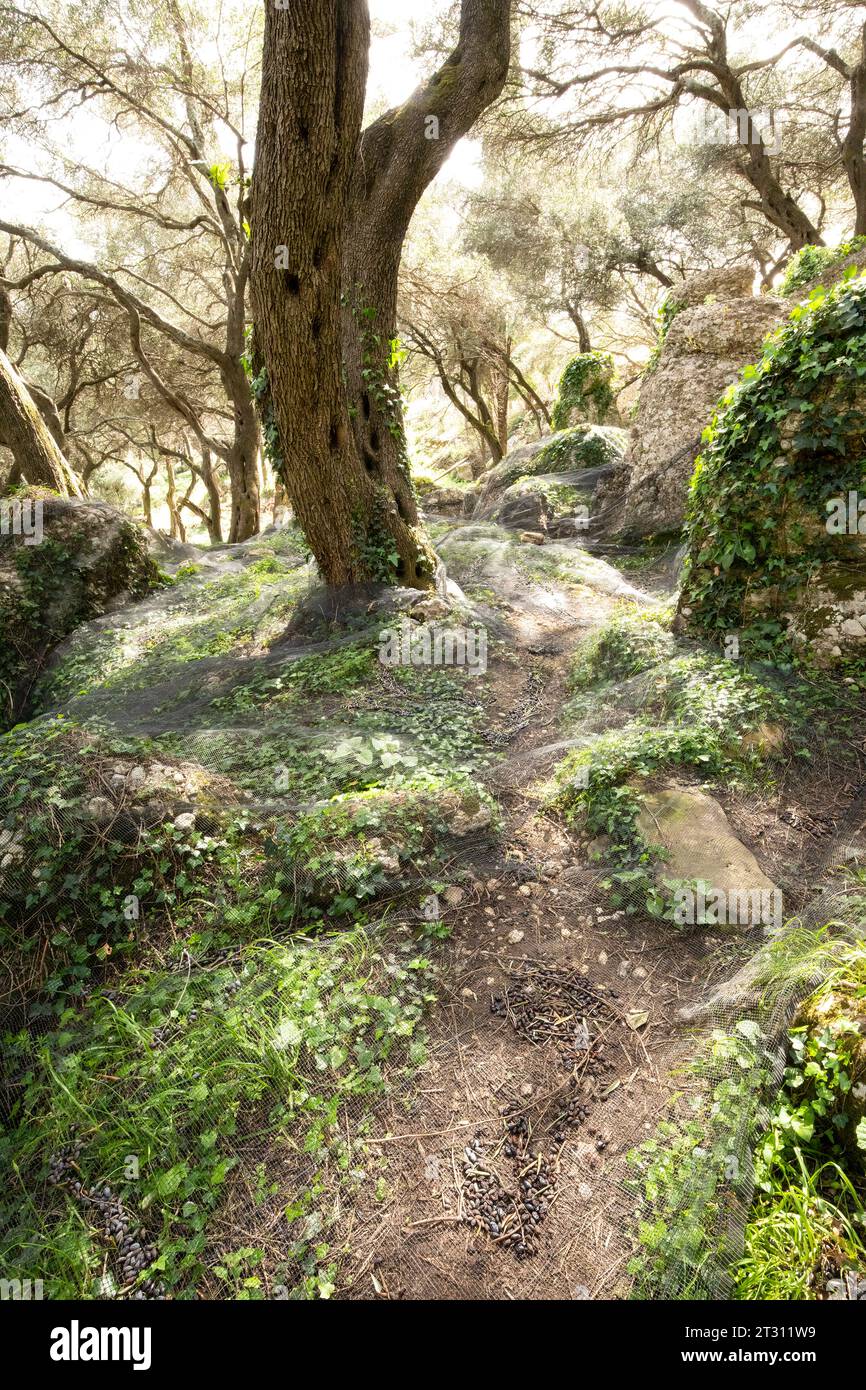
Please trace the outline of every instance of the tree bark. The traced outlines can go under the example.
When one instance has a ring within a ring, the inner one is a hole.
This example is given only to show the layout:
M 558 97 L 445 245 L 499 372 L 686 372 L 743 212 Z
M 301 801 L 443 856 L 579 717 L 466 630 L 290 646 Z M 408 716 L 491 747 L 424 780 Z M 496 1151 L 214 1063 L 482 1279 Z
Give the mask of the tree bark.
M 355 0 L 289 0 L 286 8 L 266 6 L 261 97 L 252 192 L 252 247 L 251 288 L 257 349 L 266 365 L 270 398 L 279 432 L 279 467 L 296 515 L 326 581 L 337 586 L 371 577 L 363 556 L 364 518 L 374 510 L 375 484 L 354 457 L 341 364 L 341 263 L 350 182 L 359 140 L 366 79 L 369 31 L 366 3 Z
M 443 353 L 431 337 L 415 324 L 405 321 L 404 326 L 409 341 L 417 348 L 418 352 L 433 364 L 443 391 L 447 398 L 480 437 L 483 457 L 485 450 L 490 452 L 493 462 L 501 461 L 502 454 L 497 433 L 493 428 L 491 414 L 478 390 L 477 375 L 473 378 L 471 370 L 464 359 L 459 359 L 455 369 L 447 366 Z M 458 392 L 458 388 L 476 405 L 476 412 L 472 411 Z
M 364 132 L 351 188 L 350 207 L 351 236 L 346 243 L 343 268 L 345 369 L 356 453 L 393 496 L 397 507 L 388 514 L 403 562 L 400 582 L 425 587 L 430 581 L 429 546 L 420 547 L 421 568 L 412 560 L 411 549 L 418 551 L 418 517 L 408 469 L 397 363 L 390 347 L 396 338 L 397 283 L 404 239 L 418 201 L 456 144 L 500 93 L 507 77 L 510 54 L 510 0 L 462 0 L 458 43 L 443 65 L 399 107 L 387 112 Z
M 788 238 L 793 249 L 798 250 L 808 243 L 824 244 L 820 233 L 795 200 L 785 192 L 776 175 L 762 133 L 754 123 L 741 79 L 731 66 L 727 46 L 727 16 L 719 13 L 701 0 L 678 0 L 682 5 L 693 13 L 703 27 L 708 61 L 696 62 L 690 70 L 706 72 L 716 79 L 718 88 L 708 87 L 704 81 L 690 77 L 680 83 L 684 90 L 707 101 L 722 111 L 728 119 L 737 119 L 737 139 L 744 156 L 738 170 L 758 195 L 758 206 L 769 222 Z M 740 120 L 739 113 L 748 113 L 748 119 Z
M 238 356 L 228 358 L 220 371 L 223 384 L 234 410 L 234 430 L 231 444 L 225 455 L 229 474 L 231 509 L 229 528 L 229 541 L 233 543 L 248 539 L 259 532 L 261 503 L 259 466 L 260 426 L 248 380 Z
M 206 488 L 208 499 L 208 514 L 207 523 L 209 538 L 212 544 L 222 543 L 221 501 L 218 482 L 211 455 L 209 450 L 203 449 L 201 455 L 200 475 Z
M 860 59 L 851 69 L 849 83 L 851 106 L 849 125 L 842 146 L 842 158 L 855 204 L 855 236 L 866 235 L 866 159 L 863 154 L 866 141 L 866 23 L 861 32 Z
M 507 367 L 502 366 L 500 361 L 494 360 L 491 364 L 491 372 L 492 386 L 496 407 L 496 429 L 502 455 L 506 454 L 508 446 L 508 421 L 510 386 L 510 379 Z M 511 348 L 511 338 L 506 339 L 505 358 L 507 363 Z
M 158 473 L 158 464 L 154 463 L 148 474 L 141 473 L 143 518 L 145 525 L 149 527 L 153 527 L 152 506 L 152 485 Z
M 591 341 L 584 316 L 578 305 L 573 300 L 566 300 L 566 310 L 578 334 L 578 344 L 580 353 L 585 354 L 591 351 Z
M 266 8 L 261 102 L 252 195 L 253 241 L 251 284 L 257 344 L 265 363 L 282 456 L 281 471 L 295 513 L 328 584 L 386 580 L 424 589 L 434 585 L 435 558 L 420 526 L 408 466 L 395 350 L 397 278 L 405 233 L 418 200 L 458 140 L 502 89 L 508 69 L 510 0 L 462 0 L 459 44 L 438 72 L 401 106 L 372 124 L 359 143 L 370 27 L 365 0 L 287 0 L 286 9 Z
M 79 481 L 55 441 L 21 378 L 4 352 L 0 349 L 0 439 L 13 453 L 17 470 L 29 484 L 48 487 L 63 495 L 81 497 L 82 491 Z

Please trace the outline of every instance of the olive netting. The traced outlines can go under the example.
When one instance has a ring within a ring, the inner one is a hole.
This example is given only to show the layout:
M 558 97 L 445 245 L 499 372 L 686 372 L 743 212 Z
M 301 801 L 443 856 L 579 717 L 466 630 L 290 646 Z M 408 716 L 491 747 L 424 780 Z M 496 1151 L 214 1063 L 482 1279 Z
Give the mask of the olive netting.
M 726 1296 L 752 1198 L 752 1150 L 784 1063 L 785 1028 L 810 979 L 794 969 L 780 983 L 750 964 L 738 990 L 687 989 L 700 976 L 731 977 L 765 937 L 757 925 L 719 966 L 719 938 L 678 932 L 644 913 L 645 885 L 621 886 L 614 906 L 605 868 L 556 860 L 554 823 L 530 803 L 536 829 L 503 854 L 494 831 L 525 804 L 523 790 L 599 730 L 622 727 L 648 696 L 638 676 L 583 709 L 577 734 L 548 703 L 546 664 L 635 589 L 576 545 L 522 547 L 494 528 L 454 528 L 449 564 L 474 600 L 467 622 L 483 622 L 508 695 L 485 705 L 484 681 L 470 671 L 384 668 L 376 656 L 382 628 L 399 626 L 409 598 L 373 591 L 320 601 L 291 535 L 212 552 L 151 598 L 86 625 L 65 644 L 35 690 L 29 722 L 4 737 L 1 864 L 4 979 L 2 1278 L 50 1297 L 184 1297 L 665 1298 Z M 786 877 L 783 935 L 857 917 L 856 884 L 833 873 L 863 819 L 855 795 L 809 871 L 793 863 Z

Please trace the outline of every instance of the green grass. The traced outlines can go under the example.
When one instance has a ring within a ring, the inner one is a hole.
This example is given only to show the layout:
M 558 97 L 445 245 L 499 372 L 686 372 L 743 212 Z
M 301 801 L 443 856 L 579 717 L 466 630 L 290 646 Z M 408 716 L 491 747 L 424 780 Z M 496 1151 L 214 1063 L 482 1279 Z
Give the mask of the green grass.
M 764 994 L 755 1018 L 740 1020 L 730 1031 L 716 1030 L 690 1069 L 704 1085 L 686 1101 L 681 1097 L 650 1139 L 629 1156 L 635 1195 L 635 1256 L 630 1267 L 639 1297 L 727 1297 L 776 1301 L 810 1300 L 823 1295 L 825 1279 L 844 1267 L 866 1270 L 866 1124 L 861 1084 L 866 1076 L 866 1048 L 861 1004 L 866 995 L 866 954 L 861 925 L 846 928 L 837 923 L 818 931 L 795 929 L 765 948 L 758 981 Z M 780 1082 L 772 1081 L 775 1046 L 767 1025 L 780 1005 L 789 1005 L 798 994 L 805 994 L 787 1041 L 787 1064 Z M 744 1238 L 740 1249 L 735 1235 L 745 1216 Z
M 820 1291 L 825 1260 L 866 1270 L 866 1117 L 866 1026 L 861 1018 L 866 991 L 866 949 L 861 938 L 826 930 L 818 933 L 799 931 L 782 940 L 769 955 L 773 997 L 805 978 L 822 978 L 804 1002 L 787 1040 L 788 1062 L 779 1092 L 773 1097 L 768 1126 L 755 1145 L 755 1176 L 758 1194 L 746 1228 L 745 1253 L 735 1271 L 735 1297 L 746 1299 L 813 1299 Z
M 771 1192 L 760 1195 L 752 1208 L 746 1229 L 744 1257 L 734 1266 L 734 1297 L 743 1300 L 782 1301 L 807 1301 L 816 1297 L 815 1281 L 825 1251 L 832 1250 L 844 1261 L 863 1268 L 866 1258 L 863 1223 L 863 1192 L 858 1193 L 843 1169 L 835 1163 L 810 1170 L 802 1160 L 801 1170 L 787 1169 L 774 1173 Z M 820 1194 L 828 1171 L 832 1174 L 833 1186 L 846 1192 L 855 1215 L 851 1219 L 843 1209 Z M 854 1224 L 859 1214 L 860 1225 Z
M 42 1278 L 47 1298 L 98 1296 L 97 1277 L 110 1255 L 71 1193 L 46 1183 L 49 1157 L 75 1138 L 83 1144 L 78 1161 L 82 1182 L 108 1184 L 143 1221 L 160 1254 L 148 1273 L 158 1275 L 174 1297 L 193 1297 L 207 1280 L 211 1297 L 239 1296 L 231 1277 L 239 1262 L 211 1242 L 240 1152 L 257 1144 L 293 1159 L 296 1185 L 279 1189 L 291 1228 L 299 1230 L 283 1275 L 296 1297 L 319 1296 L 330 1281 L 326 1206 L 316 1209 L 322 1169 L 346 1175 L 363 1160 L 363 1145 L 355 1142 L 360 1119 L 392 1077 L 424 1060 L 420 1021 L 431 996 L 427 979 L 430 963 L 407 938 L 378 925 L 375 936 L 358 926 L 334 935 L 250 943 L 231 964 L 203 971 L 154 972 L 118 998 L 94 997 L 82 1015 L 66 1014 L 55 1031 L 35 1042 L 23 1034 L 8 1045 L 8 1058 L 21 1078 L 10 1128 L 0 1143 L 7 1178 L 0 1201 L 0 1228 L 7 1228 L 0 1257 L 5 1277 Z M 268 1252 L 253 1247 L 240 1258 L 245 1268 Z M 262 1296 L 253 1282 L 242 1296 Z M 317 1238 L 305 1241 L 302 1231 L 314 1228 Z

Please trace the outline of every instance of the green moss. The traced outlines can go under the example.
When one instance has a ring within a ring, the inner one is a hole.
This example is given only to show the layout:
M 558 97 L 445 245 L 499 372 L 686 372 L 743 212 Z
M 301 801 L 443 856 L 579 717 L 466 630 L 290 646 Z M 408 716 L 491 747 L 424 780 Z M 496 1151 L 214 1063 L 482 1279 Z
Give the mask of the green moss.
M 524 490 L 538 494 L 544 499 L 546 511 L 549 517 L 556 518 L 572 514 L 580 504 L 588 504 L 591 499 L 592 491 L 575 487 L 562 483 L 552 482 L 546 478 L 527 477 L 519 478 L 513 486 L 519 486 Z
M 31 547 L 19 542 L 12 548 L 10 581 L 0 586 L 0 684 L 4 691 L 3 705 L 6 719 L 19 712 L 53 647 L 83 622 L 101 614 L 112 599 L 123 592 L 133 599 L 142 597 L 161 582 L 159 572 L 147 552 L 143 536 L 132 523 L 122 522 L 115 543 L 90 557 L 85 529 L 76 530 L 73 520 L 62 540 L 51 534 L 50 513 L 45 518 L 46 533 L 40 544 Z
M 858 236 L 842 243 L 837 247 L 805 245 L 787 263 L 779 292 L 784 296 L 792 296 L 822 275 L 831 270 L 849 256 L 866 248 L 866 237 Z
M 155 614 L 152 621 L 127 630 L 73 635 L 62 660 L 48 671 L 35 692 L 34 709 L 56 708 L 61 701 L 89 695 L 139 691 L 169 683 L 176 688 L 168 698 L 183 700 L 189 692 L 185 684 L 196 662 L 223 656 L 249 657 L 264 650 L 288 625 L 306 581 L 292 555 L 285 559 L 269 552 L 237 573 L 226 575 L 186 592 L 182 609 Z
M 214 700 L 215 708 L 227 711 L 239 711 L 266 706 L 273 707 L 299 703 L 302 697 L 310 695 L 349 695 L 373 683 L 378 672 L 377 654 L 372 646 L 358 643 L 290 661 L 276 675 L 263 673 L 250 683 L 236 685 L 229 695 Z
M 536 454 L 532 462 L 531 473 L 561 472 L 600 467 L 620 462 L 625 452 L 626 432 L 615 427 L 582 424 L 560 432 Z
M 557 399 L 552 412 L 552 425 L 554 430 L 564 430 L 570 425 L 572 412 L 576 411 L 579 418 L 592 418 L 602 425 L 614 402 L 614 393 L 612 388 L 613 360 L 609 353 L 591 352 L 575 356 L 567 365 L 560 380 Z

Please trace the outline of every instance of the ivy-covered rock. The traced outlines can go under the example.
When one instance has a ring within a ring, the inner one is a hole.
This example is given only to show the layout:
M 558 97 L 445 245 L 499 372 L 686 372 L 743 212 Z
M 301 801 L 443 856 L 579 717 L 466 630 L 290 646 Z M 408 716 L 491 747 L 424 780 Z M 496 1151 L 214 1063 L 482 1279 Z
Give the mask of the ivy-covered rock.
M 679 610 L 679 625 L 718 639 L 736 632 L 752 651 L 792 650 L 825 666 L 844 657 L 866 657 L 866 502 L 858 499 L 866 481 L 866 276 L 843 281 L 830 292 L 818 288 L 807 303 L 794 308 L 789 325 L 769 341 L 759 364 L 745 368 L 739 383 L 729 391 L 709 430 L 693 477 L 688 524 L 689 552 Z
M 158 583 L 159 574 L 140 529 L 120 512 L 102 502 L 77 500 L 51 495 L 28 498 L 8 499 L 3 503 L 6 524 L 0 537 L 0 674 L 3 724 L 14 722 L 24 708 L 31 689 L 54 645 L 80 624 L 146 593 Z M 26 516 L 30 528 L 14 524 L 15 516 Z
M 615 414 L 615 400 L 612 386 L 613 360 L 609 353 L 589 352 L 577 355 L 569 361 L 560 379 L 557 398 L 552 414 L 552 424 L 555 431 L 564 430 L 582 421 L 603 424 Z
M 510 451 L 504 460 L 486 474 L 473 513 L 474 519 L 483 520 L 497 516 L 507 491 L 522 480 L 533 479 L 538 482 L 545 478 L 556 484 L 588 490 L 595 486 L 599 478 L 622 462 L 625 450 L 626 432 L 615 427 L 584 423 L 558 432 Z
M 808 244 L 795 254 L 787 264 L 779 292 L 786 297 L 802 297 L 819 285 L 829 288 L 845 277 L 846 272 L 852 267 L 858 269 L 866 266 L 866 237 L 858 236 L 835 247 L 820 246 Z
M 744 365 L 759 356 L 763 339 L 783 321 L 785 309 L 776 298 L 751 296 L 752 269 L 748 267 L 737 267 L 687 278 L 670 291 L 663 325 L 664 337 L 657 355 L 643 378 L 635 422 L 622 468 L 600 488 L 594 510 L 604 517 L 604 530 L 611 535 L 644 535 L 673 533 L 681 528 L 685 515 L 689 481 L 703 432 L 721 395 Z
M 438 863 L 451 862 L 461 843 L 492 835 L 496 819 L 494 802 L 479 784 L 468 778 L 433 778 L 421 776 L 396 787 L 376 787 L 319 802 L 277 833 L 276 846 L 292 866 L 292 890 L 302 914 L 317 917 L 330 904 L 337 911 L 353 910 L 362 902 L 401 894 Z

